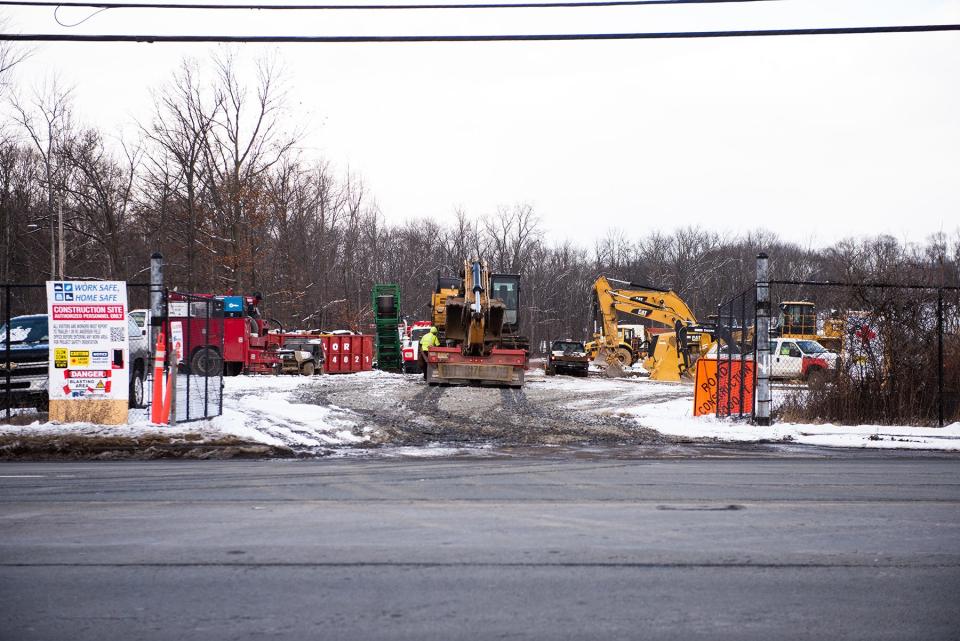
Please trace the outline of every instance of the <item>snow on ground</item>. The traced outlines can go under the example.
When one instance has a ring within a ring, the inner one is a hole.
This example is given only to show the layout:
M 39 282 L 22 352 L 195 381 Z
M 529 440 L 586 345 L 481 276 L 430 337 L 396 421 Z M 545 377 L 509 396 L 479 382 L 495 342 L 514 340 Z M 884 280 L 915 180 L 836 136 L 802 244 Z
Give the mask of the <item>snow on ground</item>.
M 24 436 L 31 435 L 76 435 L 94 437 L 128 437 L 161 436 L 175 440 L 188 434 L 208 442 L 227 436 L 234 436 L 247 441 L 277 446 L 292 446 L 300 450 L 329 446 L 354 445 L 366 441 L 369 437 L 358 430 L 351 411 L 332 405 L 319 405 L 299 403 L 291 399 L 306 388 L 328 384 L 335 377 L 255 376 L 225 377 L 223 414 L 211 420 L 202 420 L 170 426 L 152 425 L 145 411 L 130 412 L 131 422 L 123 425 L 107 426 L 84 423 L 33 422 L 27 425 L 0 425 L 0 435 Z
M 641 424 L 668 435 L 696 438 L 712 438 L 722 441 L 735 442 L 782 441 L 828 447 L 953 450 L 960 450 L 960 422 L 941 428 L 879 425 L 841 426 L 830 424 L 777 423 L 768 427 L 760 427 L 741 420 L 721 419 L 714 416 L 693 417 L 692 388 L 690 397 L 636 405 L 622 408 L 619 413 L 632 417 Z M 660 384 L 644 381 L 647 386 Z
M 369 389 L 353 406 L 363 412 L 366 403 L 377 404 L 395 398 L 398 389 L 421 384 L 416 377 L 374 372 L 358 374 L 317 376 L 309 378 L 293 376 L 239 376 L 225 379 L 223 415 L 209 421 L 199 421 L 168 427 L 150 425 L 143 412 L 131 414 L 130 425 L 104 426 L 81 423 L 62 424 L 36 421 L 28 425 L 0 425 L 0 435 L 74 435 L 96 437 L 120 437 L 165 436 L 174 440 L 187 435 L 207 441 L 233 436 L 247 441 L 305 451 L 337 450 L 342 455 L 372 440 L 377 428 L 353 410 L 330 403 L 325 394 L 351 388 Z M 608 379 L 600 377 L 579 378 L 564 376 L 545 377 L 541 369 L 527 372 L 527 391 L 544 390 L 549 403 L 567 410 L 634 420 L 638 424 L 672 436 L 733 442 L 779 441 L 830 447 L 923 449 L 960 451 L 960 422 L 943 428 L 874 425 L 850 426 L 777 423 L 769 427 L 755 426 L 746 421 L 692 416 L 692 385 L 688 383 L 662 383 L 643 378 Z M 438 443 L 420 447 L 392 447 L 386 442 L 377 451 L 384 456 L 454 456 L 489 448 L 481 443 L 464 448 Z
M 210 426 L 223 433 L 270 445 L 284 445 L 304 448 L 357 444 L 369 440 L 369 434 L 358 428 L 356 417 L 350 410 L 336 406 L 299 403 L 291 399 L 311 387 L 336 386 L 336 376 L 322 376 L 307 378 L 291 376 L 242 376 L 225 379 L 224 402 L 224 414 L 212 420 Z

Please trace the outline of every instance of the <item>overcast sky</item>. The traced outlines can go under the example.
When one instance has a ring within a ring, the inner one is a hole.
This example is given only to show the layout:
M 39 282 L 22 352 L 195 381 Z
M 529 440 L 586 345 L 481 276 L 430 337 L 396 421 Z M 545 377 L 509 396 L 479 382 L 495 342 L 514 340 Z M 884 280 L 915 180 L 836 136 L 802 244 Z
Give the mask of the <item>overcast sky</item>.
M 518 202 L 534 206 L 550 239 L 587 243 L 615 227 L 636 238 L 650 230 L 689 225 L 734 232 L 763 227 L 802 243 L 828 242 L 854 234 L 886 232 L 911 241 L 960 226 L 960 33 L 945 33 L 601 42 L 535 43 L 241 45 L 240 51 L 247 59 L 275 50 L 285 65 L 295 113 L 307 129 L 303 153 L 360 173 L 390 222 L 428 215 L 442 220 L 458 207 L 478 216 Z M 788 0 L 760 3 L 575 9 L 295 13 L 110 10 L 68 31 L 55 25 L 52 9 L 0 9 L 9 29 L 22 32 L 360 35 L 615 32 L 960 23 L 959 0 Z M 109 131 L 123 131 L 151 112 L 150 89 L 164 84 L 184 56 L 207 58 L 217 45 L 109 44 L 41 44 L 15 74 L 22 88 L 53 72 L 75 87 L 76 107 L 83 121 Z M 60 20 L 81 20 L 90 10 L 61 10 Z

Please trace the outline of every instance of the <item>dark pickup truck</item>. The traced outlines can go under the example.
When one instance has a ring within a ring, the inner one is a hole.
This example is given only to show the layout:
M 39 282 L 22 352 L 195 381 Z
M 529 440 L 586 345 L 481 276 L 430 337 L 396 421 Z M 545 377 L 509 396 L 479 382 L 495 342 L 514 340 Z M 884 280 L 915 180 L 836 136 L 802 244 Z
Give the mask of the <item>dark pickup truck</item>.
M 35 314 L 11 318 L 10 327 L 0 327 L 0 406 L 4 406 L 7 398 L 7 383 L 9 375 L 9 390 L 13 404 L 33 404 L 46 399 L 48 380 L 48 363 L 49 355 L 47 314 Z M 7 350 L 9 340 L 9 363 L 7 359 Z
M 551 346 L 545 366 L 546 375 L 567 374 L 587 377 L 589 368 L 589 359 L 583 342 L 566 339 L 554 341 Z

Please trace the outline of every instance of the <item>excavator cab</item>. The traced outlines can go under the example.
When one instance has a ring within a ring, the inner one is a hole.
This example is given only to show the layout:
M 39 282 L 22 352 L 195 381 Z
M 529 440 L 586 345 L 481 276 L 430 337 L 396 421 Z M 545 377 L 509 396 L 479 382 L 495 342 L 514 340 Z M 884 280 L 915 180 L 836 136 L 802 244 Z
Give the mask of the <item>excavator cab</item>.
M 520 292 L 520 276 L 516 274 L 492 274 L 490 278 L 491 298 L 502 301 L 505 307 L 504 322 L 504 333 L 515 333 L 519 324 Z

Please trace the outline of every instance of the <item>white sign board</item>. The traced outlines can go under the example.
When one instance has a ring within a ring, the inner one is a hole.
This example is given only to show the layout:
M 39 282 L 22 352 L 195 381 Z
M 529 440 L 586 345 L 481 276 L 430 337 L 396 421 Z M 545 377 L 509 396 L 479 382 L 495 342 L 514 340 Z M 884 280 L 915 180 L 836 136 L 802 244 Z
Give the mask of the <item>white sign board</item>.
M 185 301 L 173 301 L 168 303 L 168 315 L 171 317 L 188 317 L 188 303 Z
M 175 355 L 177 363 L 183 363 L 183 336 L 182 321 L 170 321 L 170 332 L 172 345 L 170 347 L 173 351 Z
M 49 399 L 54 400 L 128 400 L 129 352 L 126 282 L 121 281 L 47 281 L 47 302 L 49 322 Z

